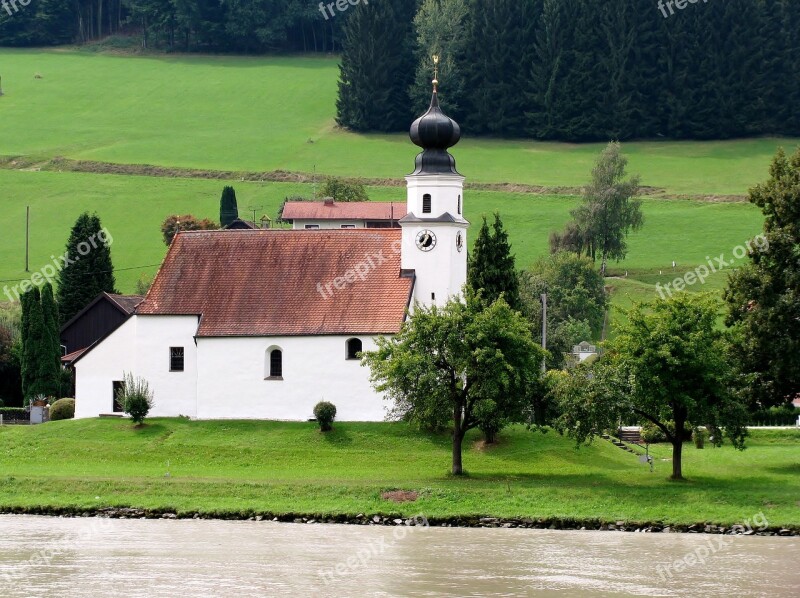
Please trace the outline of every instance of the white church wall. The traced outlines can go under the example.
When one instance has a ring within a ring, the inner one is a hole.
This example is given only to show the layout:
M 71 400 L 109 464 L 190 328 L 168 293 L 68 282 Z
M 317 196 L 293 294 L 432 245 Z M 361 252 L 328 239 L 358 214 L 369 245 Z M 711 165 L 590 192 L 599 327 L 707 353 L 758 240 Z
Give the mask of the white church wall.
M 376 348 L 374 338 L 367 336 L 338 336 L 233 338 L 198 338 L 198 406 L 197 417 L 201 419 L 245 419 L 306 420 L 313 417 L 313 407 L 321 400 L 331 401 L 337 408 L 337 421 L 383 421 L 387 402 L 369 384 L 369 369 L 361 366 L 360 360 L 346 360 L 346 341 L 351 338 L 360 338 L 364 351 Z M 266 379 L 268 359 L 267 350 L 278 346 L 282 351 L 283 380 Z
M 194 416 L 196 412 L 196 383 L 197 377 L 195 335 L 198 322 L 197 316 L 138 316 L 132 317 L 76 363 L 76 419 L 113 413 L 113 381 L 123 381 L 125 371 L 146 379 L 154 395 L 154 406 L 149 416 Z M 184 371 L 170 371 L 170 347 L 182 347 L 184 351 Z
M 135 369 L 135 353 L 132 349 L 136 343 L 136 318 L 132 316 L 75 364 L 76 378 L 76 391 L 75 418 L 84 418 L 113 413 L 113 381 L 123 380 L 123 372 Z

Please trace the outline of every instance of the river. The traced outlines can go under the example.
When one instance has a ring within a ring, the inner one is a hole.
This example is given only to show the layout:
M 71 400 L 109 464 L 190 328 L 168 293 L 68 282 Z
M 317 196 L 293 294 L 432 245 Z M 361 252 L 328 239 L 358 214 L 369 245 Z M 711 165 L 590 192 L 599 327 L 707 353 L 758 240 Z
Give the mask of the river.
M 733 537 L 720 535 L 536 530 L 361 526 L 235 521 L 66 518 L 0 515 L 0 594 L 3 598 L 32 597 L 124 597 L 405 596 L 721 596 L 730 597 L 768 596 L 776 598 L 800 595 L 800 537 Z

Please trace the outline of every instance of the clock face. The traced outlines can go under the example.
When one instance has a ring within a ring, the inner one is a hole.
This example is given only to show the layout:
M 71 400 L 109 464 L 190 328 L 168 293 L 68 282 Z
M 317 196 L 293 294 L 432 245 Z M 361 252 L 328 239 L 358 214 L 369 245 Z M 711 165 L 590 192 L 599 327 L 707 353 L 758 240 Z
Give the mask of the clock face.
M 464 244 L 463 235 L 461 231 L 459 231 L 456 236 L 456 248 L 460 253 L 463 249 Z
M 436 237 L 432 231 L 428 230 L 423 230 L 417 235 L 416 240 L 416 244 L 419 249 L 423 251 L 431 251 L 436 245 Z

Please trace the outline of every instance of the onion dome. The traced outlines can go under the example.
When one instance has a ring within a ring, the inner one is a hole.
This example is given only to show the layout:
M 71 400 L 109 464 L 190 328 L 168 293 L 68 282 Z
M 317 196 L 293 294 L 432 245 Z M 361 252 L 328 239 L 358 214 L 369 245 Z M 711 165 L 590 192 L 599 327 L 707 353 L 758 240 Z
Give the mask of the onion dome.
M 438 81 L 434 79 L 434 89 L 429 109 L 410 126 L 410 137 L 412 142 L 424 150 L 416 158 L 416 168 L 413 174 L 460 174 L 456 171 L 455 160 L 446 150 L 454 146 L 460 141 L 461 131 L 458 123 L 446 115 L 440 108 L 437 89 Z

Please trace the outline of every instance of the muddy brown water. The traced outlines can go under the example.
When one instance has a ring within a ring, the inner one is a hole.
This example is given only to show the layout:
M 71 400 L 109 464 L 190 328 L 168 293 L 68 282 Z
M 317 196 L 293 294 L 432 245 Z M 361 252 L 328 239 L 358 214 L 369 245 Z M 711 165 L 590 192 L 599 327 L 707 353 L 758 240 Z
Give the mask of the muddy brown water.
M 60 518 L 0 515 L 0 596 L 4 598 L 31 597 L 119 597 L 392 596 L 673 596 L 778 597 L 800 596 L 800 538 L 532 530 L 361 526 L 194 520 L 132 520 L 85 518 Z

